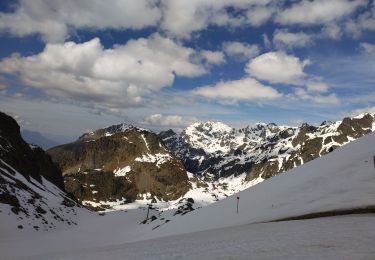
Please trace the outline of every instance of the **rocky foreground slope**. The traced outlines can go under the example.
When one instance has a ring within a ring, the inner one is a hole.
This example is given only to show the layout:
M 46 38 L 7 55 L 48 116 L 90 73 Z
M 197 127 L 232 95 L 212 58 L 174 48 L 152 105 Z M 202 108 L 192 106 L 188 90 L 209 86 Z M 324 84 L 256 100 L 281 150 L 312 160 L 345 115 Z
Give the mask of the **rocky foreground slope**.
M 64 192 L 64 186 L 62 174 L 58 167 L 53 163 L 51 159 L 41 148 L 27 144 L 22 138 L 20 134 L 20 127 L 12 117 L 0 112 L 0 214 L 5 215 L 9 218 L 8 225 L 16 225 L 20 229 L 27 228 L 47 230 L 62 225 L 75 225 L 76 211 L 79 206 L 73 199 Z

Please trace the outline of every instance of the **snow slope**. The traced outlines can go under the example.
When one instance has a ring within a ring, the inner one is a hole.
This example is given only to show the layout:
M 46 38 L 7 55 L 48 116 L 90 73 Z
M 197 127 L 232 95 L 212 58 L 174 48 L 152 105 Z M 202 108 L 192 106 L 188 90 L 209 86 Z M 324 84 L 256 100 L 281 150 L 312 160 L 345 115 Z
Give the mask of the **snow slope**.
M 374 259 L 375 249 L 373 245 L 375 237 L 374 221 L 375 215 L 358 215 L 352 216 L 335 217 L 309 220 L 272 223 L 264 223 L 218 229 L 163 238 L 155 240 L 151 240 L 79 251 L 67 251 L 60 254 L 46 254 L 42 256 L 29 257 L 28 259 L 70 260 L 77 259 L 87 260 L 106 259 L 145 259 L 149 260 L 164 259 L 278 259 L 298 260 L 302 259 L 321 260 L 333 260 Z
M 186 215 L 159 228 L 146 237 L 150 238 L 199 231 L 273 220 L 316 212 L 330 211 L 340 209 L 357 208 L 375 205 L 375 173 L 373 157 L 375 153 L 375 133 L 370 134 L 348 144 L 321 158 L 314 160 L 271 179 L 218 202 Z M 236 198 L 237 194 L 240 198 L 239 214 L 236 214 Z
M 111 212 L 104 216 L 78 216 L 80 225 L 50 232 L 25 232 L 3 233 L 1 229 L 0 244 L 1 258 L 33 257 L 37 259 L 91 259 L 106 258 L 110 259 L 137 258 L 141 259 L 166 258 L 193 258 L 200 255 L 194 254 L 197 247 L 203 259 L 213 249 L 218 258 L 236 256 L 235 251 L 236 247 L 241 253 L 246 253 L 247 248 L 252 248 L 259 257 L 267 258 L 268 248 L 273 252 L 269 257 L 274 258 L 294 256 L 298 260 L 307 252 L 310 259 L 334 258 L 339 259 L 359 259 L 373 255 L 373 247 L 368 243 L 373 243 L 375 236 L 372 228 L 375 219 L 374 215 L 329 218 L 317 220 L 254 224 L 288 217 L 320 212 L 373 206 L 375 201 L 375 172 L 373 158 L 375 154 L 375 134 L 371 133 L 336 150 L 325 156 L 263 182 L 240 193 L 239 215 L 236 211 L 236 195 L 227 198 L 203 208 L 182 216 L 171 217 L 171 221 L 157 227 L 153 224 L 139 225 L 140 220 L 144 219 L 145 209 L 130 210 L 126 212 Z M 239 244 L 233 243 L 232 239 L 238 237 Z M 205 248 L 210 249 L 206 255 L 202 254 Z M 184 236 L 166 238 L 174 235 Z M 237 257 L 247 258 L 244 254 Z M 154 238 L 158 240 L 143 241 Z M 282 238 L 288 242 L 282 243 Z M 302 241 L 307 241 L 305 246 Z M 129 242 L 142 241 L 138 243 Z

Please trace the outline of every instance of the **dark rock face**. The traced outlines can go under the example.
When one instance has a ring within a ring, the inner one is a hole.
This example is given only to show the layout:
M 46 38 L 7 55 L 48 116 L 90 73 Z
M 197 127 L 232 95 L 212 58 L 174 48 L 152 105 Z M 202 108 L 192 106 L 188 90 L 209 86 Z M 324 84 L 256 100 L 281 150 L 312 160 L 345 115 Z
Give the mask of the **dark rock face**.
M 73 220 L 77 208 L 80 207 L 73 199 L 64 192 L 64 186 L 62 174 L 58 167 L 54 164 L 49 156 L 41 148 L 27 144 L 22 138 L 20 134 L 20 128 L 13 118 L 5 114 L 0 112 L 0 203 L 10 205 L 10 212 L 7 213 L 6 209 L 0 213 L 9 215 L 13 214 L 17 215 L 17 221 L 23 224 L 16 227 L 20 229 L 27 228 L 48 230 L 56 227 L 56 224 L 65 223 L 69 225 L 73 225 L 77 223 Z
M 209 166 L 214 164 L 216 160 L 206 153 L 203 149 L 195 148 L 193 146 L 172 130 L 170 130 L 163 132 L 159 133 L 159 137 L 161 138 L 163 142 L 169 150 L 174 152 L 177 158 L 183 162 L 183 164 L 187 171 L 195 173 L 199 173 L 207 169 Z
M 32 147 L 22 139 L 20 132 L 20 128 L 16 121 L 12 117 L 0 112 L 0 158 L 19 172 L 27 179 L 31 177 L 39 182 L 42 182 L 42 176 L 63 190 L 64 190 L 63 178 L 60 170 L 52 161 L 50 157 L 39 147 Z
M 112 201 L 125 199 L 126 202 L 132 202 L 143 194 L 155 200 L 172 200 L 183 196 L 190 188 L 186 171 L 180 161 L 171 153 L 167 149 L 157 135 L 148 131 L 131 126 L 117 125 L 82 135 L 76 142 L 52 148 L 47 151 L 60 167 L 64 174 L 66 190 L 71 191 L 80 201 Z

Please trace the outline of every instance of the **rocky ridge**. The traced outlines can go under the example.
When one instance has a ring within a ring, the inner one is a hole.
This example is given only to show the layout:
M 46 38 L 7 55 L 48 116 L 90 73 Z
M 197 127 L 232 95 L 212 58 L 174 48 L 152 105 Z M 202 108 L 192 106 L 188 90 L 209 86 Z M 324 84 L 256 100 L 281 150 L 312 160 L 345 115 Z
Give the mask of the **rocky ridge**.
M 22 138 L 20 132 L 20 127 L 12 117 L 0 112 L 0 214 L 4 214 L 11 218 L 10 223 L 14 223 L 20 229 L 25 229 L 46 230 L 55 228 L 60 225 L 72 225 L 76 224 L 76 211 L 81 206 L 77 204 L 72 197 L 65 193 L 63 180 L 61 172 L 48 155 L 39 147 L 27 144 Z
M 178 134 L 171 130 L 159 133 L 159 135 L 170 150 L 172 150 L 190 172 L 198 176 L 208 176 L 218 179 L 247 174 L 246 180 L 250 181 L 259 178 L 266 179 L 319 157 L 347 143 L 375 130 L 375 115 L 366 113 L 352 118 L 347 117 L 337 122 L 324 122 L 319 126 L 313 126 L 305 123 L 298 127 L 278 126 L 273 123 L 268 124 L 260 123 L 237 130 L 219 122 L 196 122 Z
M 321 156 L 374 130 L 375 117 L 371 114 L 365 114 L 335 122 L 324 122 L 319 126 L 303 124 L 299 127 L 278 126 L 273 123 L 266 124 L 260 123 L 240 129 L 235 129 L 220 122 L 196 122 L 178 134 L 170 130 L 158 134 L 126 124 L 115 125 L 82 135 L 76 142 L 52 148 L 48 152 L 63 171 L 66 189 L 74 194 L 81 202 L 98 210 L 125 210 L 137 207 L 146 207 L 151 202 L 156 209 L 174 209 L 183 208 L 194 209 L 212 203 L 258 183 L 264 180 Z
M 47 151 L 60 167 L 64 175 L 65 188 L 76 196 L 79 200 L 88 205 L 102 205 L 97 209 L 101 209 L 111 202 L 120 201 L 124 203 L 130 203 L 144 198 L 154 202 L 175 200 L 183 196 L 190 188 L 187 174 L 181 162 L 166 148 L 157 135 L 147 130 L 124 124 L 120 124 L 97 130 L 93 132 L 83 134 L 76 142 L 55 147 Z

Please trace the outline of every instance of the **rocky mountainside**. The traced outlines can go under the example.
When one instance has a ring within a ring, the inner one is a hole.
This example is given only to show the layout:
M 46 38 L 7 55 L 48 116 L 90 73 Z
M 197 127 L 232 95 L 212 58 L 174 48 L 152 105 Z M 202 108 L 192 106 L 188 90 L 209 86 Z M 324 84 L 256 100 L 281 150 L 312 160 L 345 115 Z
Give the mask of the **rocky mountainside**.
M 161 209 L 179 209 L 187 207 L 191 210 L 212 203 L 258 183 L 273 176 L 310 161 L 368 133 L 375 129 L 375 117 L 371 114 L 365 114 L 335 122 L 325 122 L 318 126 L 304 124 L 299 127 L 278 126 L 273 123 L 268 124 L 260 123 L 240 129 L 235 129 L 219 122 L 196 122 L 178 134 L 170 130 L 156 134 L 144 129 L 125 124 L 115 125 L 82 135 L 76 142 L 52 148 L 48 152 L 61 169 L 64 175 L 65 188 L 76 196 L 83 204 L 99 210 L 127 209 L 144 206 L 152 202 L 155 207 Z
M 341 121 L 335 122 L 324 122 L 319 126 L 303 124 L 299 127 L 278 126 L 272 123 L 268 124 L 260 123 L 237 130 L 219 122 L 196 122 L 178 134 L 170 130 L 159 134 L 166 145 L 183 163 L 187 170 L 198 176 L 210 176 L 217 179 L 246 174 L 246 180 L 250 181 L 259 178 L 266 179 L 297 166 L 319 157 L 347 143 L 375 130 L 375 116 L 371 114 L 364 114 L 351 118 L 345 118 Z
M 41 148 L 27 144 L 22 138 L 20 132 L 20 127 L 12 117 L 0 112 L 0 214 L 8 215 L 19 229 L 28 228 L 48 230 L 62 224 L 75 224 L 74 215 L 79 205 L 70 197 L 64 191 L 64 186 L 62 174 L 58 167 L 53 163 L 51 159 Z
M 180 161 L 164 145 L 157 135 L 147 130 L 124 124 L 120 124 L 84 134 L 75 142 L 51 148 L 47 152 L 60 167 L 64 175 L 65 188 L 76 196 L 79 200 L 88 205 L 98 206 L 102 209 L 109 206 L 113 202 L 120 201 L 124 203 L 129 203 L 139 199 L 147 199 L 154 202 L 174 200 L 183 196 L 190 188 L 186 171 Z

